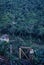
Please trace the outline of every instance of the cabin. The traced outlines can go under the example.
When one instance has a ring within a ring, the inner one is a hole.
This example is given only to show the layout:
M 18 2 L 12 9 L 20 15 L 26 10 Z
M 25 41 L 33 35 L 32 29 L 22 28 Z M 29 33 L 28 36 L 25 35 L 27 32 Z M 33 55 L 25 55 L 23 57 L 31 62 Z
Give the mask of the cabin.
M 25 59 L 30 60 L 31 59 L 32 60 L 34 56 L 34 50 L 32 48 L 28 47 L 20 47 L 19 50 L 19 59 Z
M 0 37 L 0 41 L 10 42 L 9 41 L 9 36 L 6 34 L 5 34 Z

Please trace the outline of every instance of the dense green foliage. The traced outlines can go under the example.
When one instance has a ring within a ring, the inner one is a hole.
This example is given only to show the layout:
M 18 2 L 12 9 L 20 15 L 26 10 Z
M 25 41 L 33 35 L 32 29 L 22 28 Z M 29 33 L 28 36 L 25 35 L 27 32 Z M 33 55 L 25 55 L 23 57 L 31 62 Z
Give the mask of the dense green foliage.
M 37 47 L 38 49 L 42 47 L 40 46 L 43 45 L 44 47 L 44 0 L 0 0 L 0 36 L 4 34 L 8 34 L 10 39 L 10 42 L 8 43 L 4 42 L 0 42 L 0 47 L 1 51 L 0 49 L 0 54 L 6 55 L 9 59 L 10 56 L 12 56 L 12 60 L 15 59 L 14 56 L 16 57 L 17 56 L 18 57 L 18 48 L 21 46 L 29 46 L 35 48 Z M 13 50 L 13 55 L 10 54 L 10 44 L 12 44 Z M 15 51 L 16 49 L 17 51 L 17 52 Z

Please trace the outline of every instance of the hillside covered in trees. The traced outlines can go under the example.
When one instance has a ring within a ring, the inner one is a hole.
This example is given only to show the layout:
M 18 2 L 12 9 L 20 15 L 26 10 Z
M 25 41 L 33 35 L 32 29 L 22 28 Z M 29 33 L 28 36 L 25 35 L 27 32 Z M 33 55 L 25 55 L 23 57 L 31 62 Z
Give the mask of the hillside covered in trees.
M 20 46 L 25 46 L 33 48 L 35 51 L 36 49 L 36 58 L 35 65 L 38 65 L 39 64 L 39 65 L 44 65 L 44 63 L 42 64 L 42 62 L 43 59 L 44 62 L 44 5 L 44 0 L 0 0 L 0 39 L 1 37 L 2 36 L 6 34 L 7 36 L 8 34 L 9 42 L 4 42 L 0 40 L 0 55 L 5 56 L 10 60 L 11 58 L 12 61 L 16 60 L 14 59 L 18 57 L 18 50 Z M 13 51 L 12 52 L 14 53 L 10 54 L 10 44 L 12 44 L 12 47 Z M 16 65 L 21 65 L 23 64 L 18 61 Z M 40 58 L 42 55 L 43 57 L 42 60 Z M 38 56 L 40 55 L 41 56 L 40 57 Z M 24 65 L 26 65 L 25 62 Z M 29 65 L 31 64 L 26 64 Z M 39 62 L 38 61 L 39 59 Z M 40 62 L 41 61 L 41 62 L 40 64 Z

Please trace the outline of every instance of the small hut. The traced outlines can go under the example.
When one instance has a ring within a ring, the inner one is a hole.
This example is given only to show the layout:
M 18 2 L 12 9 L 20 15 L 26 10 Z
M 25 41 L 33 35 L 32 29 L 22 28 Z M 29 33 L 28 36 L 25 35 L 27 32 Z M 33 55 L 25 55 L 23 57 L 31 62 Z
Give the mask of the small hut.
M 25 59 L 23 58 L 30 60 L 28 59 L 33 59 L 34 51 L 32 48 L 28 47 L 20 47 L 19 50 L 19 58 L 21 59 Z

